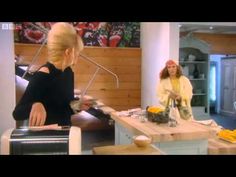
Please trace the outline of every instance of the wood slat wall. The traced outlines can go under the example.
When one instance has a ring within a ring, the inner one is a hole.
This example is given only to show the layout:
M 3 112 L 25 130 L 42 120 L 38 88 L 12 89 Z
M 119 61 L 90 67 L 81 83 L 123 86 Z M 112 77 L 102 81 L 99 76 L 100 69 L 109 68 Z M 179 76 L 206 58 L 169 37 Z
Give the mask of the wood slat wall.
M 140 105 L 141 103 L 141 56 L 141 49 L 133 48 L 113 48 L 91 47 L 85 47 L 83 54 L 93 58 L 97 62 L 103 65 L 111 70 L 119 76 L 120 84 L 120 88 L 116 90 L 116 85 L 114 77 L 110 75 L 105 72 L 100 70 L 93 83 L 88 91 L 88 94 L 103 101 L 105 104 L 117 110 L 123 110 L 141 106 Z M 205 41 L 209 43 L 212 47 L 211 52 L 213 54 L 236 54 L 236 35 L 230 34 L 221 34 L 193 33 L 194 37 Z M 90 64 L 86 61 L 81 58 L 75 68 L 75 88 L 83 90 L 95 71 L 96 67 Z M 15 44 L 15 54 L 20 55 L 23 62 L 29 64 L 36 52 L 40 45 L 30 44 Z M 32 67 L 32 71 L 33 70 L 46 61 L 47 55 L 45 46 L 39 56 L 38 60 L 35 64 L 36 67 Z M 185 35 L 184 33 L 179 36 Z
M 205 41 L 211 45 L 211 54 L 235 55 L 236 53 L 236 35 L 234 34 L 218 34 L 200 33 L 193 33 L 193 36 L 201 40 Z M 185 35 L 187 34 L 182 32 L 180 36 Z
M 133 108 L 140 107 L 141 101 L 141 48 L 116 48 L 90 47 L 85 47 L 83 52 L 86 56 L 90 57 L 100 64 L 104 66 L 110 70 L 118 75 L 119 79 L 119 88 L 116 88 L 116 81 L 114 77 L 105 71 L 101 70 L 99 72 L 91 86 L 89 88 L 87 94 L 92 96 L 100 100 L 106 105 L 111 107 L 116 110 L 124 110 Z M 75 75 L 75 88 L 83 91 L 92 75 L 96 70 L 96 66 L 95 66 L 87 61 L 80 58 L 74 69 Z M 33 57 L 40 46 L 35 44 L 15 44 L 15 54 L 20 56 L 22 58 L 21 62 L 28 64 L 32 61 Z M 47 56 L 46 47 L 44 47 L 37 60 L 32 68 L 33 71 L 46 62 Z

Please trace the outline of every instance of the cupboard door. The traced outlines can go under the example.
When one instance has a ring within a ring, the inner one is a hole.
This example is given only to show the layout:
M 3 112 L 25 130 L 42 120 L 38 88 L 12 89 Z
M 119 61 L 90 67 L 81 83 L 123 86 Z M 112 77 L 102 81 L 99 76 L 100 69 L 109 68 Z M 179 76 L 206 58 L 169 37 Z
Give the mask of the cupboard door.
M 230 116 L 235 116 L 236 114 L 236 112 L 233 105 L 234 101 L 236 101 L 236 58 L 222 58 L 221 67 L 221 108 L 220 112 L 225 115 Z
M 134 135 L 126 130 L 123 126 L 118 123 L 115 123 L 115 145 L 126 144 L 131 144 L 133 140 L 132 139 L 132 138 Z

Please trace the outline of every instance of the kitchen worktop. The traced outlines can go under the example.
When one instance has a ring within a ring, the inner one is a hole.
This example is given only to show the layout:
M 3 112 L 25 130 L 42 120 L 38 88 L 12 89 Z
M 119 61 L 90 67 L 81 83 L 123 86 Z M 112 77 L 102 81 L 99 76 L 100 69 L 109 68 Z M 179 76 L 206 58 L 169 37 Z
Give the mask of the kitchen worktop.
M 178 123 L 176 127 L 169 127 L 167 123 L 165 124 L 159 124 L 148 121 L 144 122 L 144 123 L 139 120 L 138 118 L 135 118 L 120 116 L 116 113 L 118 112 L 113 112 L 112 114 L 111 112 L 111 117 L 118 123 L 125 127 L 131 132 L 135 134 L 144 134 L 150 137 L 151 137 L 153 142 L 168 141 L 186 140 L 201 139 L 209 138 L 214 137 L 215 133 L 215 131 L 203 125 L 194 122 L 183 120 L 178 120 Z
M 111 117 L 115 122 L 115 145 L 126 144 L 132 144 L 132 137 L 136 135 L 145 135 L 152 138 L 152 144 L 154 145 L 162 151 L 167 154 L 208 154 L 208 139 L 216 137 L 216 131 L 208 127 L 192 121 L 188 121 L 181 119 L 177 120 L 178 123 L 176 127 L 172 127 L 168 126 L 168 123 L 162 124 L 158 124 L 150 121 L 142 122 L 138 118 L 134 118 L 125 116 L 120 116 L 118 112 L 111 112 Z

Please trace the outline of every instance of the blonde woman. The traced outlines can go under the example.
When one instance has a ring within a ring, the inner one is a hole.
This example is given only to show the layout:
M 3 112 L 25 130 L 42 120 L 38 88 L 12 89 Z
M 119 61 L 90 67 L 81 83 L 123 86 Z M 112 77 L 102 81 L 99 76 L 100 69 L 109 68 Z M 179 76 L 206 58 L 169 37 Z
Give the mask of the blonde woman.
M 71 125 L 71 116 L 73 112 L 70 106 L 70 102 L 74 99 L 74 74 L 71 68 L 72 65 L 76 63 L 79 53 L 83 48 L 83 43 L 81 39 L 77 34 L 73 26 L 68 23 L 59 22 L 54 24 L 48 34 L 47 42 L 48 56 L 48 61 L 45 65 L 41 66 L 39 70 L 35 73 L 30 81 L 22 98 L 16 106 L 13 112 L 13 116 L 15 120 L 29 120 L 29 126 L 39 126 L 51 124 L 66 125 Z M 84 105 L 81 109 L 85 110 L 89 108 L 89 105 Z
M 180 66 L 176 64 L 177 63 L 173 60 L 168 60 L 166 63 L 165 67 L 163 69 L 160 73 L 160 81 L 157 88 L 157 94 L 160 104 L 164 106 L 164 108 L 167 104 L 169 98 L 175 100 L 180 105 L 189 107 L 190 113 L 192 114 L 191 104 L 192 94 L 193 96 L 192 90 L 192 86 L 188 78 L 183 75 Z

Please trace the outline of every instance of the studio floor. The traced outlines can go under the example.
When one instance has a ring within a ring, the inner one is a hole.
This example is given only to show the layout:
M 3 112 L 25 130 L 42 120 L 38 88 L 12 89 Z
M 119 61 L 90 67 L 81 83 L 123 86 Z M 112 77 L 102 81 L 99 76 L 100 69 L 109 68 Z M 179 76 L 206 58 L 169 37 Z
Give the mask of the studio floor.
M 236 129 L 236 117 L 232 117 L 224 116 L 217 114 L 211 114 L 210 117 L 215 120 L 217 124 L 221 125 L 222 127 L 226 129 L 230 129 L 232 130 Z

